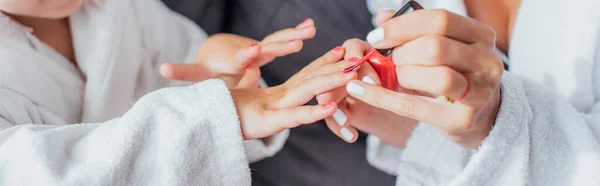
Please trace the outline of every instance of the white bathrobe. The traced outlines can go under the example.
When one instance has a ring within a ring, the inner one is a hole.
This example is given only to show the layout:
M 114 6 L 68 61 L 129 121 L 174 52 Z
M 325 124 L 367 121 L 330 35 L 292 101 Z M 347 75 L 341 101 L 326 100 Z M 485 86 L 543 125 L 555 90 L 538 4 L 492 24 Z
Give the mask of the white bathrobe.
M 502 101 L 494 128 L 477 151 L 461 148 L 447 140 L 433 127 L 425 123 L 419 125 L 409 140 L 405 149 L 399 149 L 384 143 L 374 136 L 369 137 L 367 154 L 371 164 L 387 172 L 397 175 L 397 186 L 418 185 L 497 185 L 518 186 L 522 185 L 559 186 L 571 185 L 576 186 L 600 185 L 600 10 L 600 0 L 523 0 L 513 33 L 509 54 L 510 60 L 510 72 L 505 73 L 502 79 Z M 462 0 L 420 0 L 424 8 L 442 8 L 466 16 L 465 6 Z M 375 13 L 382 8 L 398 8 L 404 4 L 405 0 L 369 0 L 370 10 Z
M 74 45 L 78 67 L 33 36 L 32 30 L 13 21 L 0 12 L 0 185 L 210 185 L 250 185 L 250 172 L 247 163 L 272 155 L 282 146 L 287 132 L 274 137 L 273 143 L 268 146 L 257 140 L 242 141 L 238 117 L 228 90 L 221 80 L 211 80 L 185 87 L 156 90 L 165 87 L 185 84 L 166 80 L 158 74 L 158 66 L 164 62 L 194 62 L 199 46 L 206 38 L 206 34 L 192 22 L 171 11 L 158 0 L 100 0 L 92 2 L 87 0 L 80 10 L 70 17 Z

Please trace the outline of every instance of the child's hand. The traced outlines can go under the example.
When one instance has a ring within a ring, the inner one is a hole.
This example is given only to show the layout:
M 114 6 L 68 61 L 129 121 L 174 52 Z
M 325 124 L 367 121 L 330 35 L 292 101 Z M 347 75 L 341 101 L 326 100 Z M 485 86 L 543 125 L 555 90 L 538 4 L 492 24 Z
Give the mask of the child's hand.
M 268 36 L 260 42 L 245 37 L 229 34 L 217 34 L 212 36 L 206 41 L 202 45 L 199 50 L 199 56 L 195 64 L 164 64 L 161 68 L 161 73 L 164 77 L 175 80 L 196 81 L 201 81 L 211 78 L 221 78 L 227 83 L 228 87 L 258 87 L 258 82 L 260 78 L 260 67 L 272 61 L 276 58 L 298 52 L 303 48 L 303 40 L 314 38 L 316 31 L 312 19 L 308 19 L 295 28 L 281 30 Z
M 275 87 L 261 89 L 253 88 L 232 89 L 231 94 L 240 118 L 241 128 L 245 140 L 264 138 L 276 134 L 287 128 L 293 128 L 303 124 L 309 124 L 322 119 L 333 116 L 337 108 L 337 104 L 333 101 L 314 106 L 304 105 L 316 95 L 325 92 L 338 88 L 343 87 L 352 79 L 356 79 L 357 74 L 354 70 L 348 73 L 343 73 L 344 68 L 353 65 L 346 61 L 338 62 L 344 55 L 344 49 L 339 47 L 329 52 L 306 67 L 283 84 Z

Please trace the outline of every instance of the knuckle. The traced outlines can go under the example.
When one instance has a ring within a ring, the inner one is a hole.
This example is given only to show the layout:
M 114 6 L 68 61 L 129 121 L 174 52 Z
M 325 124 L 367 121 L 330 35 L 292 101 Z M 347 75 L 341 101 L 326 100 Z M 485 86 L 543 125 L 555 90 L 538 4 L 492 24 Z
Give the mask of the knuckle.
M 492 84 L 496 84 L 499 83 L 504 72 L 504 66 L 502 60 L 498 59 L 500 58 L 494 54 L 492 54 L 490 58 L 485 61 L 488 61 L 488 63 L 481 74 L 485 74 L 489 79 Z
M 320 119 L 320 114 L 321 116 L 320 110 L 315 107 L 311 107 L 307 112 L 305 117 L 306 119 L 305 121 L 300 124 L 308 123 L 311 123 L 316 121 Z
M 440 34 L 442 35 L 447 33 L 449 29 L 452 15 L 449 11 L 439 9 L 441 10 L 434 10 L 433 20 L 432 23 L 433 29 L 436 34 Z
M 445 53 L 444 44 L 441 37 L 435 36 L 427 36 L 423 38 L 424 45 L 428 48 L 427 58 L 436 64 L 445 58 L 444 57 Z
M 333 51 L 330 51 L 321 58 L 321 60 L 325 61 L 326 62 L 336 62 L 340 60 L 342 56 L 340 55 L 338 55 L 338 53 L 332 50 Z
M 482 35 L 490 41 L 492 42 L 490 43 L 495 43 L 496 35 L 496 33 L 494 29 L 490 26 L 486 24 L 484 24 L 482 31 Z
M 504 72 L 504 67 L 502 63 L 502 62 L 496 64 L 495 68 L 492 69 L 490 73 L 490 75 L 492 78 L 492 82 L 495 84 L 499 83 Z

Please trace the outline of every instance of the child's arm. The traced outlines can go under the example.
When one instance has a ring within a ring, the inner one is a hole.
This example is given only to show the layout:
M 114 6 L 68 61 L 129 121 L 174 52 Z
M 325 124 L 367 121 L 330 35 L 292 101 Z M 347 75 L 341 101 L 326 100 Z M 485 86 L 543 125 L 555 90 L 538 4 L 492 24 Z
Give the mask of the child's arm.
M 143 97 L 122 117 L 102 123 L 94 123 L 70 125 L 32 125 L 27 123 L 40 122 L 40 108 L 22 95 L 7 89 L 0 88 L 0 185 L 249 185 L 250 181 L 248 166 L 244 151 L 237 113 L 231 97 L 224 83 L 217 80 L 211 80 L 188 87 L 170 88 L 156 91 Z
M 123 116 L 103 123 L 73 124 L 62 122 L 44 107 L 20 93 L 7 88 L 0 88 L 0 185 L 250 185 L 250 173 L 244 153 L 243 139 L 263 138 L 303 124 L 309 124 L 334 114 L 337 107 L 335 103 L 311 106 L 304 105 L 317 94 L 341 87 L 356 77 L 357 73 L 343 73 L 349 62 L 339 62 L 345 53 L 339 50 L 332 50 L 314 62 L 282 85 L 266 89 L 233 89 L 229 91 L 221 80 L 209 80 L 191 86 L 161 89 L 145 95 Z

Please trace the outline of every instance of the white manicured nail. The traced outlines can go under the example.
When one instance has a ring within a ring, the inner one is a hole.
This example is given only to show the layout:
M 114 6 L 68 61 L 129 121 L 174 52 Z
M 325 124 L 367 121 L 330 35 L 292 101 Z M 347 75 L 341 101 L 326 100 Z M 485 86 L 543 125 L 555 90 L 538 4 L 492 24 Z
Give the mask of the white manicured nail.
M 383 40 L 384 38 L 384 29 L 380 27 L 378 27 L 378 28 L 370 32 L 367 36 L 367 41 L 371 44 L 375 44 Z
M 337 109 L 333 116 L 334 120 L 341 126 L 343 126 L 346 122 L 348 119 L 344 112 L 339 109 Z
M 352 131 L 345 127 L 343 127 L 342 129 L 341 127 L 340 133 L 343 138 L 347 141 L 351 141 L 354 137 L 354 133 L 353 135 Z
M 364 95 L 365 91 L 364 87 L 361 86 L 355 83 L 351 82 L 347 84 L 346 88 L 349 93 L 356 95 Z
M 362 79 L 363 82 L 368 83 L 374 85 L 376 85 L 376 83 L 373 79 L 368 76 L 364 76 Z

